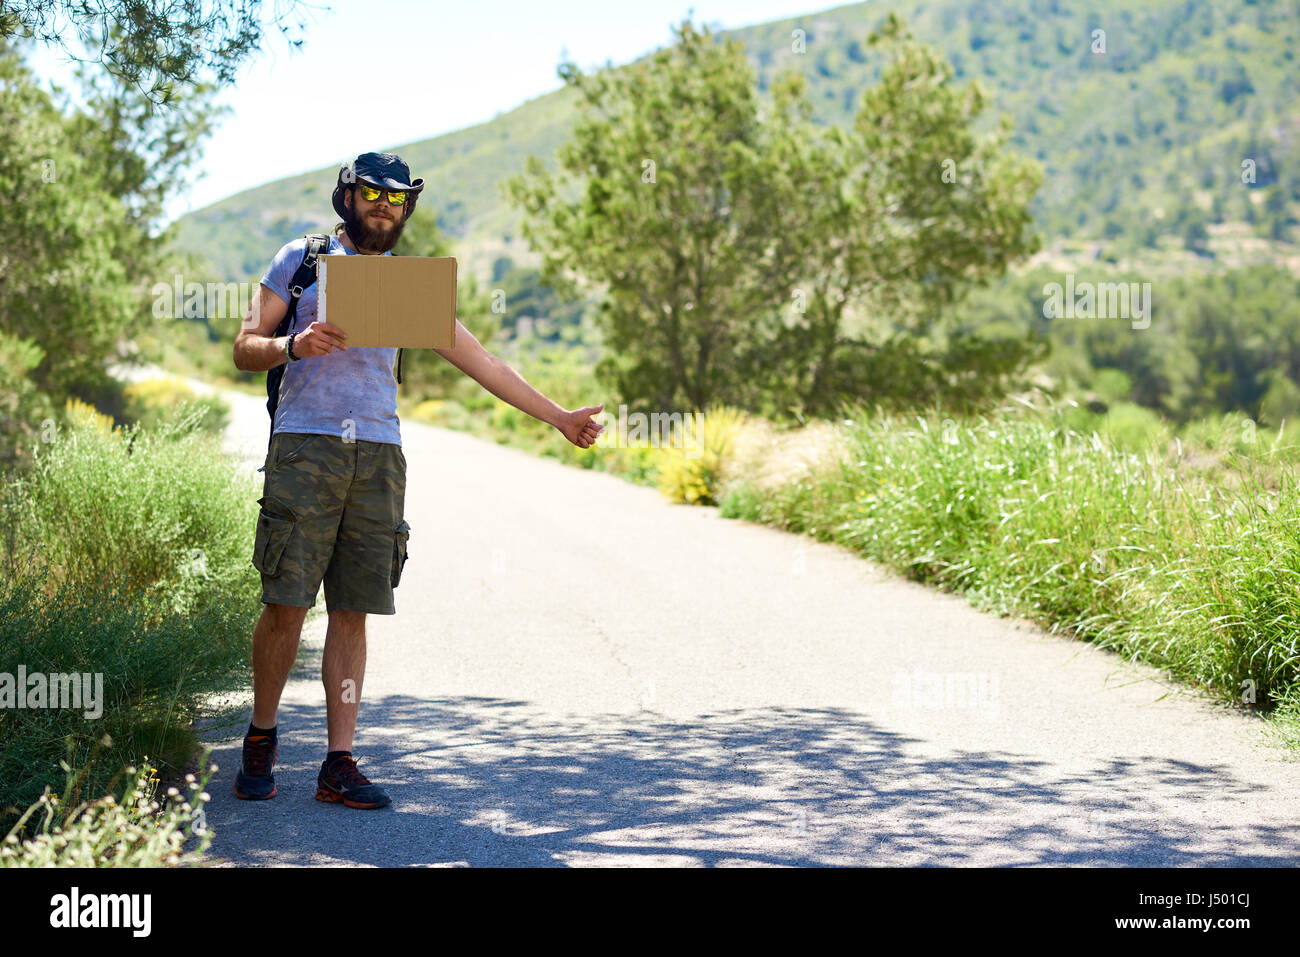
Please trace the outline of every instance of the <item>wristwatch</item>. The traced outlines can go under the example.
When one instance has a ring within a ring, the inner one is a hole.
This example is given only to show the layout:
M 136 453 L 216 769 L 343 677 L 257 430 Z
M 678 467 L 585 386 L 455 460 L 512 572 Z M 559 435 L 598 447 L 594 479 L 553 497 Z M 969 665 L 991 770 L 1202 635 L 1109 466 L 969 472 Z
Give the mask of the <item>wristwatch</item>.
M 286 355 L 288 356 L 289 360 L 294 362 L 298 361 L 302 358 L 293 354 L 293 342 L 297 332 L 288 335 L 286 342 Z

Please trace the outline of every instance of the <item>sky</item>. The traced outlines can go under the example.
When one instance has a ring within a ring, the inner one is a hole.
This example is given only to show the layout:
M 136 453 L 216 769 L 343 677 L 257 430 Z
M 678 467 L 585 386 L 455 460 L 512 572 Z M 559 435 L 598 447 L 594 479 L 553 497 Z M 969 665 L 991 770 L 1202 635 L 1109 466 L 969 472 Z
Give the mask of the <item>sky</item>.
M 633 0 L 472 0 L 455 4 L 425 0 L 336 0 L 297 5 L 306 20 L 303 48 L 295 51 L 277 31 L 270 28 L 259 52 L 241 69 L 238 81 L 219 98 L 232 108 L 207 142 L 192 187 L 168 206 L 168 220 L 266 182 L 345 161 L 363 151 L 381 150 L 485 122 L 561 85 L 555 67 L 567 57 L 585 68 L 629 61 L 671 42 L 671 28 L 690 14 L 696 23 L 727 29 L 812 13 L 840 5 L 836 0 L 711 0 L 644 2 Z M 61 53 L 48 49 L 35 51 L 28 61 L 40 77 L 70 86 L 72 73 Z M 307 112 L 313 103 L 323 108 L 316 117 Z

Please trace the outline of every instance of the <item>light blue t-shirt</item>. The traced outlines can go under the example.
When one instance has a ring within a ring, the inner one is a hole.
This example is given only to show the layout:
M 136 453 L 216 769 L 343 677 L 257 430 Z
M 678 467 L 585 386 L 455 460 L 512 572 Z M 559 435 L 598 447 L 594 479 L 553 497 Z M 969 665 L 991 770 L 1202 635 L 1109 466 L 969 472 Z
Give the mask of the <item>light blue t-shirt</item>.
M 400 425 L 397 413 L 397 385 L 394 375 L 396 348 L 350 347 L 346 350 L 285 363 L 272 433 L 298 432 L 350 437 L 359 440 L 401 445 Z M 302 260 L 307 241 L 305 237 L 288 242 L 277 253 L 261 282 L 289 304 L 289 283 Z M 317 319 L 317 283 L 303 290 L 290 333 L 304 330 Z M 331 236 L 328 254 L 359 255 L 345 248 L 336 236 Z

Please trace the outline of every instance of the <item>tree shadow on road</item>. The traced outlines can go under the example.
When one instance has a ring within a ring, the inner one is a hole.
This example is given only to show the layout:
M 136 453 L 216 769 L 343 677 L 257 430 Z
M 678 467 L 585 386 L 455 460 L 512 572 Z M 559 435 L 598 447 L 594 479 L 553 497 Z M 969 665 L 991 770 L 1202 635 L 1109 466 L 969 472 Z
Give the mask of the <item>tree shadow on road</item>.
M 217 744 L 208 818 L 216 833 L 210 856 L 237 865 L 513 866 L 644 865 L 720 866 L 924 865 L 1293 866 L 1300 860 L 1300 835 L 1292 828 L 1196 815 L 1205 794 L 1226 805 L 1262 786 L 1220 769 L 1150 756 L 1105 760 L 1083 772 L 1068 775 L 1037 759 L 993 751 L 923 755 L 924 742 L 882 729 L 860 713 L 844 709 L 751 708 L 674 721 L 652 712 L 559 716 L 523 701 L 473 697 L 426 699 L 392 696 L 363 703 L 355 753 L 361 768 L 392 795 L 392 807 L 367 812 L 314 801 L 315 778 L 325 751 L 325 706 L 282 706 L 277 798 L 264 802 L 240 802 L 229 791 L 239 759 L 239 740 Z

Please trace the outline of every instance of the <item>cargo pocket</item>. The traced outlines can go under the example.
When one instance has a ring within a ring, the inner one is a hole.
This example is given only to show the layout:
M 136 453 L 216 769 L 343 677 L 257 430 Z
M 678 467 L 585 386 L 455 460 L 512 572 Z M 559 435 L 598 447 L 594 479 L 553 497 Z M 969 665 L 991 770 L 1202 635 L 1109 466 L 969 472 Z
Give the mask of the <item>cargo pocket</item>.
M 391 570 L 391 586 L 395 588 L 399 585 L 402 576 L 403 568 L 408 556 L 407 547 L 410 529 L 408 523 L 404 520 L 395 528 L 394 547 Z
M 252 563 L 258 570 L 269 577 L 274 577 L 278 575 L 283 554 L 295 524 L 293 519 L 269 513 L 264 504 L 259 513 Z

